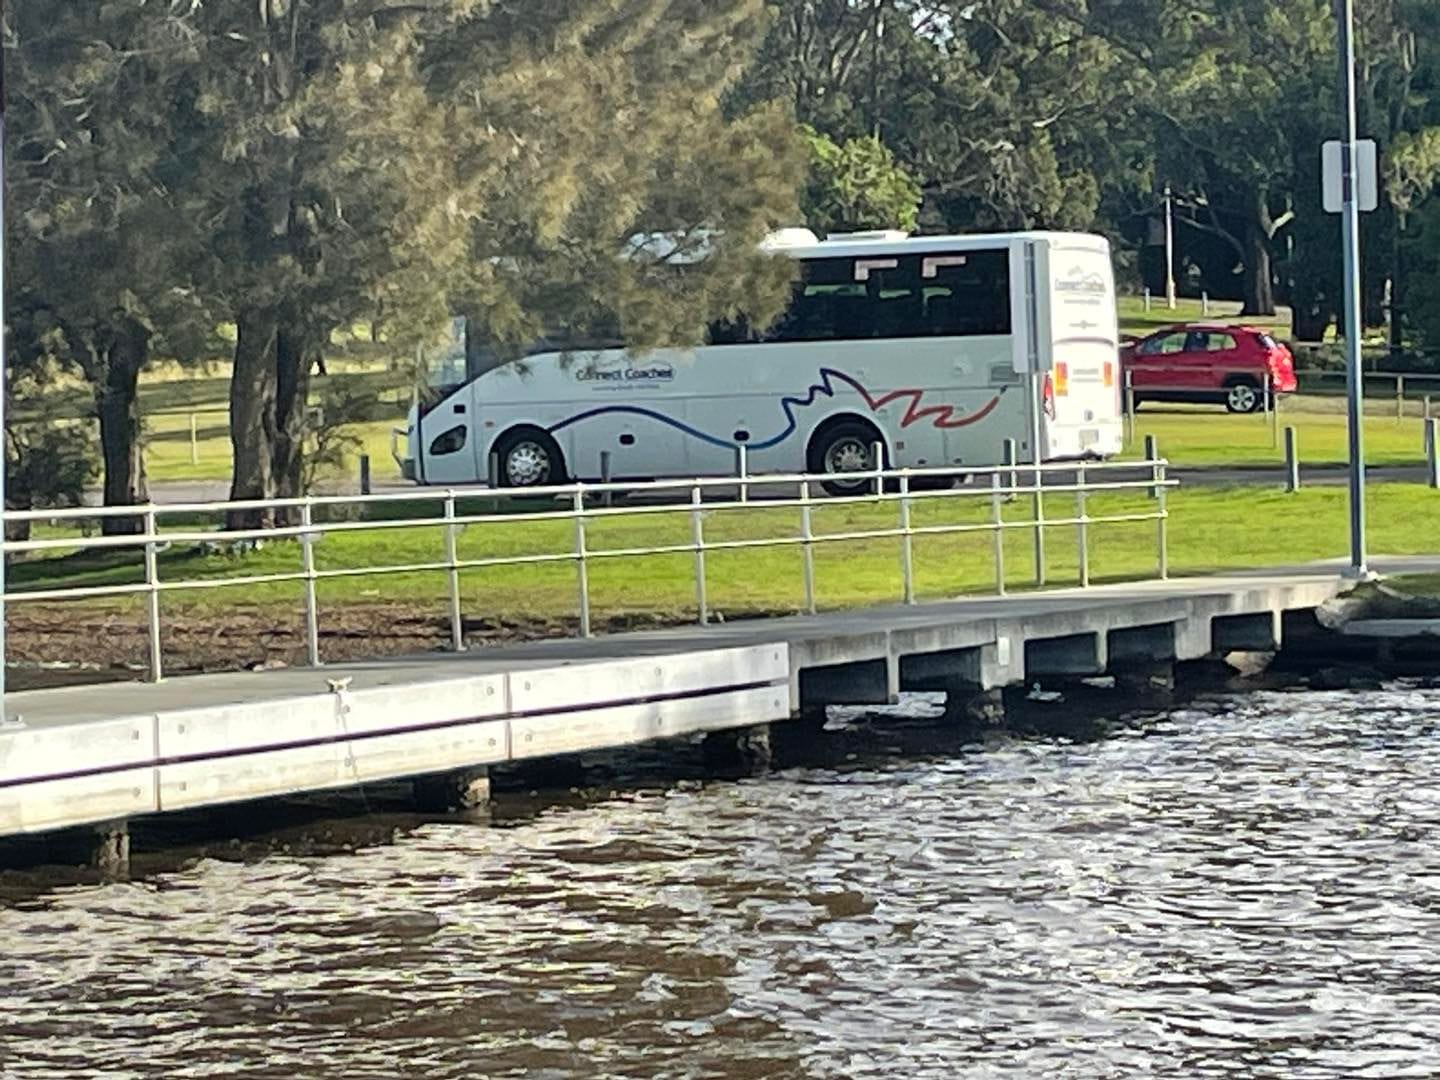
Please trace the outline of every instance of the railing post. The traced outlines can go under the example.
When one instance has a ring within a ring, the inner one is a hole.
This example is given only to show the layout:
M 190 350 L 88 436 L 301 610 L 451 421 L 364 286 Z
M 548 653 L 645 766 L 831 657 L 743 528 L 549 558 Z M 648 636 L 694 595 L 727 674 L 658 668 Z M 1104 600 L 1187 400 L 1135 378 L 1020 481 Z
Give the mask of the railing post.
M 160 543 L 158 535 L 158 521 L 155 509 L 152 505 L 147 511 L 144 518 L 146 535 L 144 559 L 147 589 L 147 634 L 149 653 L 149 680 L 158 683 L 163 679 L 163 655 L 160 614 L 160 586 L 158 564 L 158 556 Z
M 1284 443 L 1286 478 L 1285 490 L 1289 493 L 1299 492 L 1301 486 L 1299 464 L 1297 435 L 1296 428 L 1292 426 L 1286 426 L 1284 430 Z
M 1440 489 L 1440 419 L 1431 419 L 1425 424 L 1426 436 L 1426 447 L 1427 479 L 1428 485 L 1433 489 Z
M 994 546 L 994 556 L 996 580 L 996 593 L 1003 596 L 1006 591 L 1005 573 L 1003 499 L 1001 493 L 1003 484 L 999 471 L 991 473 L 991 500 Z
M 806 613 L 813 615 L 816 611 L 812 510 L 810 481 L 802 480 L 800 489 L 801 509 L 801 542 L 804 601 Z
M 586 508 L 583 488 L 577 484 L 573 499 L 575 554 L 577 565 L 577 577 L 580 631 L 582 639 L 592 637 L 589 583 L 588 582 L 588 559 L 586 525 Z
M 1145 438 L 1144 448 L 1145 460 L 1151 464 L 1158 459 L 1158 447 L 1157 436 L 1148 433 Z M 1152 487 L 1148 493 L 1150 498 L 1155 499 L 1160 498 L 1160 488 Z
M 1047 575 L 1044 524 L 1043 484 L 1044 476 L 1040 459 L 1040 452 L 1038 446 L 1033 448 L 1034 484 L 1033 502 L 1034 530 L 1033 539 L 1036 587 L 1041 589 L 1046 585 Z
M 1405 400 L 1405 376 L 1402 374 L 1396 374 L 1396 418 L 1397 424 L 1403 421 Z
M 748 502 L 748 484 L 745 482 L 749 475 L 748 464 L 748 448 L 743 444 L 736 444 L 736 472 L 739 483 L 738 499 L 742 503 Z
M 1428 422 L 1432 417 L 1432 396 L 1426 395 L 1423 400 L 1423 419 Z
M 709 615 L 706 584 L 706 568 L 702 513 L 702 490 L 697 484 L 691 490 L 691 521 L 692 543 L 694 550 L 695 587 L 698 621 L 702 625 L 707 624 Z
M 1151 311 L 1152 299 L 1151 291 L 1147 286 L 1143 293 L 1144 311 L 1148 313 Z
M 362 453 L 359 457 L 359 491 L 362 496 L 372 495 L 372 483 L 371 462 L 370 455 Z
M 600 454 L 600 476 L 602 484 L 608 486 L 602 495 L 602 504 L 608 508 L 613 506 L 613 492 L 607 489 L 612 480 L 612 452 L 604 449 Z
M 191 411 L 189 418 L 190 464 L 197 467 L 199 463 L 198 434 L 198 429 L 197 414 Z
M 1085 464 L 1081 463 L 1077 468 L 1077 479 L 1076 490 L 1079 576 L 1080 587 L 1088 587 L 1090 583 L 1090 569 L 1086 489 L 1087 481 Z
M 463 620 L 461 607 L 458 550 L 457 546 L 459 526 L 453 523 L 457 515 L 456 498 L 453 491 L 447 493 L 444 505 L 444 516 L 452 523 L 445 527 L 445 552 L 447 567 L 452 651 L 465 652 Z
M 879 497 L 884 495 L 885 476 L 884 444 L 878 440 L 871 445 L 875 463 L 875 495 Z
M 901 559 L 903 602 L 910 606 L 916 602 L 914 578 L 912 510 L 910 495 L 910 478 L 907 470 L 901 472 L 899 479 L 899 493 L 901 540 Z
M 1002 442 L 1002 464 L 1008 467 L 1017 465 L 1018 460 L 1018 452 L 1016 439 L 1008 438 Z M 1018 473 L 1012 467 L 1008 473 L 1008 486 L 1007 501 L 1016 498 L 1016 489 L 1018 485 Z
M 1157 510 L 1157 562 L 1158 576 L 1162 581 L 1169 578 L 1168 548 L 1168 518 L 1166 476 L 1166 465 L 1158 454 L 1158 448 L 1152 435 L 1147 440 L 1147 455 L 1152 464 L 1153 493 L 1158 503 Z
M 302 507 L 302 529 L 301 538 L 303 567 L 305 578 L 305 607 L 307 658 L 310 667 L 322 666 L 319 650 L 318 611 L 316 588 L 316 571 L 313 548 L 315 537 L 311 531 L 313 524 L 313 510 L 308 498 Z

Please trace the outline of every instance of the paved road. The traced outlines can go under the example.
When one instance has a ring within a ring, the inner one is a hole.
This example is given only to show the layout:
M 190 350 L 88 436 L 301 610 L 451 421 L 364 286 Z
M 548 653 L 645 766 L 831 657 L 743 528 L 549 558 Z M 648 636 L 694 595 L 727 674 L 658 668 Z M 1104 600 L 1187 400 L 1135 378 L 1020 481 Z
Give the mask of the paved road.
M 1170 476 L 1185 486 L 1269 486 L 1279 488 L 1285 483 L 1283 466 L 1265 467 L 1180 467 L 1170 470 Z M 150 484 L 151 499 L 160 504 L 220 502 L 228 498 L 229 486 L 225 481 L 163 481 Z M 1367 473 L 1368 480 L 1376 482 L 1425 483 L 1427 470 L 1422 466 L 1371 467 Z M 1329 486 L 1345 485 L 1348 473 L 1344 465 L 1301 466 L 1302 485 Z M 393 492 L 413 489 L 414 485 L 398 480 L 376 482 L 375 492 Z M 87 494 L 87 504 L 99 504 L 100 492 L 92 491 Z M 1053 483 L 1067 483 L 1070 479 L 1063 474 L 1050 474 Z M 1149 470 L 1137 470 L 1133 478 L 1143 478 Z M 1116 472 L 1106 472 L 1109 478 L 1118 478 Z

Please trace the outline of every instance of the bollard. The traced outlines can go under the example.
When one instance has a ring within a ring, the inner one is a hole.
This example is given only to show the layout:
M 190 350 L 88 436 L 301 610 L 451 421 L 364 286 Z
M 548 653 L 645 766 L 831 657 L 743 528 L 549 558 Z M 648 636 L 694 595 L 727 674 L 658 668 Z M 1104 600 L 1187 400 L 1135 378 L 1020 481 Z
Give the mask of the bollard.
M 372 495 L 371 462 L 370 455 L 362 453 L 359 457 L 359 493 L 363 496 Z
M 1265 396 L 1265 408 L 1270 428 L 1272 450 L 1278 449 L 1280 444 L 1279 405 L 1279 400 L 1274 388 L 1273 376 L 1267 372 L 1265 376 L 1264 392 Z
M 1285 490 L 1289 493 L 1299 492 L 1301 486 L 1299 468 L 1297 437 L 1296 427 L 1286 426 L 1284 430 L 1284 442 L 1286 477 Z
M 1136 411 L 1133 371 L 1128 369 L 1124 373 L 1124 391 L 1125 397 L 1124 408 L 1127 431 L 1126 443 L 1128 447 L 1133 445 L 1135 437 Z
M 1396 375 L 1396 420 L 1397 424 L 1403 420 L 1405 399 L 1405 375 Z
M 1440 489 L 1440 419 L 1430 419 L 1425 426 L 1426 434 L 1426 447 L 1427 483 L 1433 489 Z
M 1144 311 L 1148 313 L 1152 308 L 1152 299 L 1151 290 L 1147 287 L 1144 291 Z
M 1210 314 L 1210 304 L 1208 292 L 1202 291 L 1201 297 L 1202 303 L 1202 315 L 1208 317 Z

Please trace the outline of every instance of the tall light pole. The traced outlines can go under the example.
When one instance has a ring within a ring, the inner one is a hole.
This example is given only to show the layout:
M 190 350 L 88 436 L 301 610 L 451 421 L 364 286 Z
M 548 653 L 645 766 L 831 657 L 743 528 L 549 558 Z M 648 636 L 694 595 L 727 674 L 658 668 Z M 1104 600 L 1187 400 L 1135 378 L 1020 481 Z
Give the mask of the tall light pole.
M 1166 295 L 1168 308 L 1175 309 L 1177 300 L 1174 260 L 1173 202 L 1171 185 L 1167 182 L 1164 191 L 1165 213 L 1165 249 L 1166 271 Z
M 1335 0 L 1338 23 L 1338 40 L 1341 69 L 1340 89 L 1342 122 L 1341 158 L 1342 228 L 1344 259 L 1344 307 L 1347 366 L 1348 433 L 1350 462 L 1349 487 L 1351 575 L 1360 579 L 1368 574 L 1366 546 L 1365 469 L 1363 453 L 1363 390 L 1361 366 L 1361 317 L 1359 208 L 1356 179 L 1357 139 L 1354 28 L 1354 0 Z

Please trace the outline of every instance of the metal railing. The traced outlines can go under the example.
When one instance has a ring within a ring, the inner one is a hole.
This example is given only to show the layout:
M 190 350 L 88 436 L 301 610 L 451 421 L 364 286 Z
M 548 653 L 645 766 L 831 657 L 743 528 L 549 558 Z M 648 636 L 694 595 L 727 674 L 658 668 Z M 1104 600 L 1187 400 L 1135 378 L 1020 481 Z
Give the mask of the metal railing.
M 1080 586 L 1091 582 L 1091 531 L 1098 525 L 1153 522 L 1156 526 L 1154 577 L 1168 577 L 1168 490 L 1177 485 L 1152 447 L 1148 461 L 1000 466 L 965 470 L 962 485 L 955 469 L 880 469 L 848 474 L 751 475 L 742 460 L 739 476 L 594 484 L 576 483 L 517 492 L 514 512 L 461 513 L 461 502 L 494 502 L 500 493 L 490 488 L 418 489 L 373 495 L 5 512 L 6 525 L 26 522 L 73 528 L 102 519 L 128 519 L 143 524 L 143 531 L 124 535 L 67 535 L 4 542 L 5 556 L 129 550 L 143 553 L 143 580 L 112 584 L 15 589 L 12 581 L 4 605 L 67 603 L 139 596 L 144 598 L 149 678 L 158 682 L 164 675 L 162 597 L 179 593 L 296 582 L 303 585 L 307 657 L 312 666 L 322 665 L 318 583 L 329 580 L 423 573 L 446 575 L 451 649 L 465 650 L 461 575 L 502 567 L 572 564 L 576 570 L 576 596 L 581 636 L 593 633 L 589 572 L 599 561 L 682 555 L 692 557 L 696 620 L 710 622 L 706 558 L 710 553 L 772 548 L 799 548 L 805 613 L 816 612 L 815 552 L 822 546 L 861 541 L 897 540 L 903 603 L 916 604 L 915 541 L 924 537 L 981 533 L 993 534 L 994 592 L 1003 596 L 1007 587 L 1005 534 L 1029 530 L 1036 536 L 1035 585 L 1045 585 L 1043 530 L 1074 527 Z M 179 545 L 241 545 L 289 539 L 299 543 L 296 569 L 221 577 L 162 578 L 160 554 Z M 318 567 L 314 549 L 329 535 L 439 528 L 443 542 L 432 561 L 326 568 Z M 571 521 L 571 543 L 566 551 L 461 558 L 459 536 L 468 526 Z M 688 541 L 599 549 L 591 543 L 591 527 L 614 519 L 687 514 Z M 797 510 L 798 529 L 779 535 L 716 540 L 706 536 L 706 519 L 713 514 Z M 895 524 L 817 533 L 813 513 L 819 508 L 850 505 L 894 506 Z M 299 522 L 270 528 L 206 529 L 186 522 L 162 530 L 163 520 L 278 511 Z M 983 521 L 915 522 L 917 505 L 954 506 L 967 501 L 988 506 Z M 417 516 L 321 521 L 316 512 L 349 508 L 374 509 L 402 503 L 423 504 L 427 511 Z M 1154 504 L 1143 509 L 1095 515 L 1091 498 L 1105 493 L 1144 495 Z M 1027 520 L 1006 520 L 1005 506 L 1027 496 L 1034 510 Z M 1073 511 L 1047 517 L 1045 499 L 1073 498 Z M 855 485 L 856 491 L 826 496 L 821 487 L 838 483 Z M 556 508 L 521 509 L 521 499 L 559 502 Z M 619 500 L 651 500 L 617 506 Z

